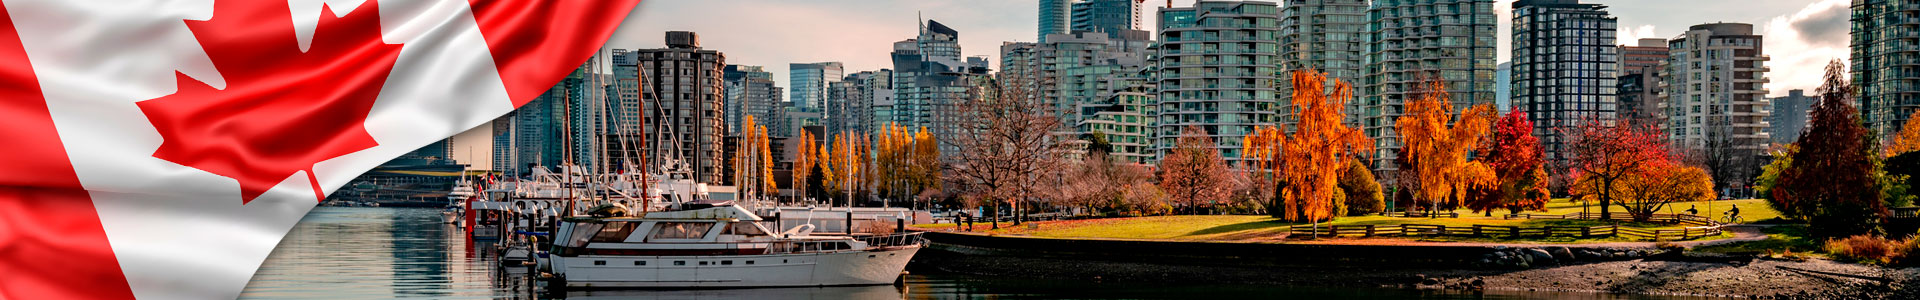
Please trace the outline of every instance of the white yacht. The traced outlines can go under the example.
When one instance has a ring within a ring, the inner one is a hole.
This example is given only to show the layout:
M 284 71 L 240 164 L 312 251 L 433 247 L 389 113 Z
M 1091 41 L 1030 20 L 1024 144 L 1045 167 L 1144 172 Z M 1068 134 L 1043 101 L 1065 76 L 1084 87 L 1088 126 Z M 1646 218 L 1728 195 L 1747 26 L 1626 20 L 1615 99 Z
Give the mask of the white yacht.
M 726 202 L 680 204 L 682 210 L 646 213 L 643 217 L 581 217 L 564 219 L 557 230 L 550 263 L 552 271 L 565 286 L 577 288 L 663 288 L 821 286 L 890 284 L 901 274 L 910 259 L 924 244 L 918 233 L 877 236 L 838 235 L 811 235 L 812 226 L 801 226 L 785 232 L 770 232 L 760 223 L 762 219 L 745 209 Z

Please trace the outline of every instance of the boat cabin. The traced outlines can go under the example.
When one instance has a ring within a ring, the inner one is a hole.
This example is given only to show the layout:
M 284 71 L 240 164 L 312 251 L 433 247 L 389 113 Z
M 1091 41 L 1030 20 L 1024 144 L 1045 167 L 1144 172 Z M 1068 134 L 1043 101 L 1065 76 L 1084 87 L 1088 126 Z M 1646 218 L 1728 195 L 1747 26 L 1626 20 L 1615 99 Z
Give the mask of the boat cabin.
M 843 237 L 814 237 L 805 235 L 805 230 L 795 230 L 791 232 L 772 232 L 760 224 L 761 218 L 737 206 L 725 205 L 697 209 L 646 213 L 645 217 L 574 218 L 563 221 L 555 239 L 555 254 L 563 256 L 594 255 L 632 255 L 655 256 L 698 255 L 748 255 L 811 251 L 846 250 L 866 248 L 863 242 Z

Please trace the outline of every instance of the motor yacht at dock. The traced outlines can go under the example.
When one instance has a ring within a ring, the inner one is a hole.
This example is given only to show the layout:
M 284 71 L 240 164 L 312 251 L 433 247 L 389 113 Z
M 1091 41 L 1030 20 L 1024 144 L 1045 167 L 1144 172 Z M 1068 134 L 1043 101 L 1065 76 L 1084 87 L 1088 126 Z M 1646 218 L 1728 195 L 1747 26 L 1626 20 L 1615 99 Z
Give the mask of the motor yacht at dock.
M 679 205 L 680 210 L 645 213 L 642 217 L 619 216 L 625 209 L 595 210 L 617 212 L 594 217 L 576 217 L 562 220 L 556 232 L 550 264 L 556 279 L 571 288 L 658 288 L 818 286 L 891 284 L 901 274 L 908 262 L 925 244 L 917 233 L 877 235 L 812 235 L 812 226 L 804 225 L 782 232 L 769 231 L 759 216 L 730 202 L 704 202 Z

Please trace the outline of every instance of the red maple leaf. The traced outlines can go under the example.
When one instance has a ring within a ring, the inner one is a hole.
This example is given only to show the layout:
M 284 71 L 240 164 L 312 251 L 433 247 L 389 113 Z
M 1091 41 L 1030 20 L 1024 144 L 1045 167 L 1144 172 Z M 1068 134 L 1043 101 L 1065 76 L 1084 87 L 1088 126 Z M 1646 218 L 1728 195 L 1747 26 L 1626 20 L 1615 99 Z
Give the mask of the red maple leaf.
M 383 43 L 376 1 L 368 1 L 345 17 L 335 17 L 331 7 L 323 7 L 309 50 L 302 52 L 298 46 L 287 1 L 217 1 L 213 17 L 206 21 L 185 21 L 228 85 L 222 90 L 178 73 L 178 93 L 137 103 L 164 139 L 154 157 L 238 180 L 244 205 L 299 171 L 306 171 L 318 200 L 325 198 L 311 169 L 319 162 L 379 145 L 363 125 L 403 46 Z

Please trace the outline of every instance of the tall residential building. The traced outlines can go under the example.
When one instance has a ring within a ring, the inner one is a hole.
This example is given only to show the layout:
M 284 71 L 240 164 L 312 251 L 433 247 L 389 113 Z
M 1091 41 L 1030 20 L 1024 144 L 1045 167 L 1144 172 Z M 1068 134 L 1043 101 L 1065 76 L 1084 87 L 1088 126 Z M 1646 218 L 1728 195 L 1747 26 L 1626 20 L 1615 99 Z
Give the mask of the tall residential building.
M 1050 36 L 1043 44 L 1011 43 L 1003 45 L 1001 80 L 1018 81 L 1035 87 L 1046 106 L 1039 109 L 1054 113 L 1061 122 L 1061 133 L 1072 139 L 1088 140 L 1097 132 L 1114 145 L 1111 154 L 1129 161 L 1143 163 L 1154 161 L 1152 147 L 1152 111 L 1154 103 L 1151 78 L 1144 77 L 1151 42 L 1148 31 L 1129 30 L 1118 35 L 1092 31 L 1078 31 Z
M 966 103 L 974 94 L 974 88 L 986 74 L 985 60 L 972 64 L 961 61 L 958 32 L 934 20 L 929 20 L 921 27 L 917 38 L 896 42 L 892 53 L 894 96 L 891 112 L 892 121 L 904 126 L 927 127 L 938 140 L 950 140 L 955 131 L 953 127 L 957 123 L 959 105 Z M 943 153 L 953 153 L 959 150 L 943 144 Z
M 1364 0 L 1286 0 L 1281 13 L 1278 50 L 1283 67 L 1278 86 L 1278 95 L 1281 105 L 1289 105 L 1293 92 L 1291 72 L 1297 70 L 1313 70 L 1327 74 L 1328 82 L 1323 83 L 1330 87 L 1335 79 L 1357 87 L 1363 77 L 1368 3 Z M 1361 122 L 1362 104 L 1358 99 L 1351 99 L 1347 102 L 1345 122 L 1357 128 Z M 1290 116 L 1286 116 L 1287 121 L 1291 122 Z
M 1858 90 L 1857 104 L 1868 127 L 1878 133 L 1884 142 L 1897 133 L 1913 112 L 1920 107 L 1920 53 L 1913 50 L 1920 47 L 1920 0 L 1854 0 L 1851 5 L 1850 80 Z
M 1756 35 L 1751 24 L 1735 23 L 1712 23 L 1690 26 L 1688 31 L 1670 41 L 1669 57 L 1662 73 L 1660 108 L 1668 141 L 1671 145 L 1723 162 L 1733 179 L 1716 182 L 1725 187 L 1742 187 L 1764 161 L 1756 159 L 1766 153 L 1772 140 L 1768 132 L 1769 100 L 1765 96 L 1768 92 L 1765 88 L 1768 56 L 1764 55 L 1762 36 Z
M 641 150 L 646 152 L 648 168 L 657 169 L 670 159 L 685 164 L 694 180 L 701 182 L 720 182 L 723 162 L 722 136 L 725 130 L 723 100 L 724 90 L 722 74 L 726 63 L 724 55 L 718 51 L 701 48 L 694 32 L 673 31 L 666 34 L 667 48 L 636 50 L 632 59 L 643 76 L 640 80 L 643 87 L 640 93 L 644 118 L 639 131 L 644 138 Z M 611 157 L 615 161 L 640 161 L 636 158 Z M 626 151 L 609 153 L 616 156 Z
M 1622 45 L 1618 46 L 1620 77 L 1616 80 L 1619 87 L 1616 91 L 1619 104 L 1618 111 L 1619 117 L 1643 122 L 1649 124 L 1658 119 L 1659 79 L 1662 64 L 1667 60 L 1669 53 L 1666 40 L 1657 38 L 1638 39 L 1635 46 Z
M 1810 110 L 1815 98 L 1805 94 L 1805 90 L 1795 89 L 1789 91 L 1789 95 L 1770 99 L 1771 111 L 1768 117 L 1769 132 L 1772 144 L 1790 144 L 1797 141 L 1808 122 Z
M 1503 114 L 1507 113 L 1512 107 L 1511 97 L 1512 95 L 1511 85 L 1512 81 L 1512 62 L 1501 62 L 1496 69 L 1495 86 L 1495 104 L 1499 112 Z
M 1155 145 L 1160 157 L 1175 147 L 1183 129 L 1192 126 L 1202 128 L 1231 166 L 1240 166 L 1242 152 L 1240 141 L 1257 126 L 1268 125 L 1278 120 L 1274 85 L 1280 62 L 1277 49 L 1278 9 L 1273 2 L 1255 1 L 1221 1 L 1201 0 L 1190 7 L 1161 9 L 1158 13 L 1158 45 L 1154 70 L 1158 101 Z
M 1483 103 L 1495 103 L 1495 88 L 1497 25 L 1493 0 L 1374 0 L 1368 11 L 1368 44 L 1365 76 L 1356 95 L 1361 95 L 1364 132 L 1376 142 L 1375 170 L 1396 170 L 1392 162 L 1402 142 L 1394 131 L 1395 121 L 1403 112 L 1403 103 L 1417 96 L 1421 79 L 1437 77 L 1444 81 L 1456 110 Z
M 1036 37 L 1036 41 L 1044 42 L 1047 36 L 1053 34 L 1061 34 L 1068 33 L 1071 27 L 1070 23 L 1071 4 L 1074 0 L 1038 0 L 1038 14 L 1037 18 L 1038 22 L 1038 28 Z
M 771 74 L 759 66 L 727 65 L 723 72 L 725 85 L 724 112 L 727 136 L 738 135 L 742 129 L 742 123 L 746 116 L 752 116 L 760 125 L 768 125 L 774 122 L 784 109 L 782 93 L 783 89 L 776 86 Z
M 1616 84 L 1619 60 L 1615 43 L 1616 19 L 1608 14 L 1604 5 L 1580 3 L 1576 0 L 1519 0 L 1513 3 L 1512 42 L 1512 101 L 1514 108 L 1524 111 L 1534 127 L 1533 135 L 1539 138 L 1548 162 L 1563 163 L 1571 158 L 1562 128 L 1571 128 L 1585 121 L 1607 121 L 1617 119 Z
M 1098 32 L 1107 34 L 1111 38 L 1119 39 L 1128 32 L 1140 29 L 1142 8 L 1144 0 L 1080 0 L 1071 4 L 1070 21 L 1070 29 L 1074 32 Z
M 825 107 L 828 86 L 833 82 L 837 82 L 845 76 L 843 64 L 839 62 L 820 62 L 818 63 L 793 63 L 789 65 L 789 73 L 790 77 L 789 86 L 790 97 L 789 101 L 793 102 L 793 106 L 808 111 L 818 111 Z

